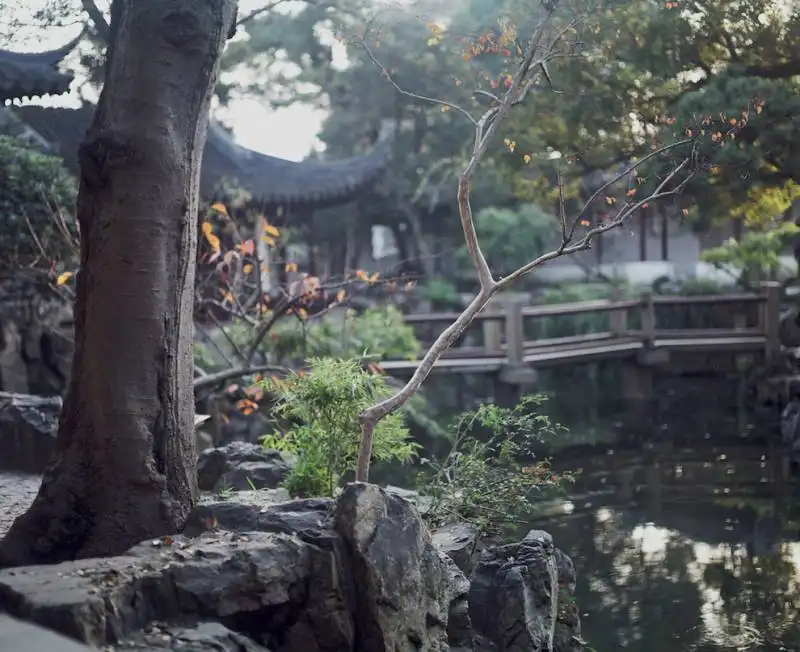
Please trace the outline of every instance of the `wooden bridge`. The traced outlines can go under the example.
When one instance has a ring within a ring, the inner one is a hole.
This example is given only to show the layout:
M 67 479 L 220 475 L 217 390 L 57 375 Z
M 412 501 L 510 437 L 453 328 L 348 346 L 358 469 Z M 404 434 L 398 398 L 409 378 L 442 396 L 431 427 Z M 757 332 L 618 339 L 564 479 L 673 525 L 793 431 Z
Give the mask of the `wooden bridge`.
M 499 373 L 507 376 L 505 381 L 511 384 L 526 384 L 524 373 L 516 379 L 513 371 L 613 359 L 631 359 L 645 365 L 656 364 L 672 352 L 707 354 L 712 353 L 757 354 L 772 360 L 779 352 L 780 285 L 768 282 L 760 293 L 686 296 L 655 296 L 647 291 L 637 298 L 625 299 L 618 295 L 609 300 L 531 306 L 528 295 L 502 295 L 476 317 L 474 323 L 483 333 L 477 338 L 470 328 L 461 339 L 434 367 L 434 373 Z M 606 314 L 608 330 L 564 337 L 526 339 L 526 334 L 540 320 L 587 314 Z M 658 321 L 670 311 L 680 308 L 685 312 L 704 310 L 724 326 L 701 328 L 681 328 L 662 326 Z M 407 315 L 406 321 L 418 331 L 439 332 L 457 318 L 457 313 Z M 412 374 L 419 364 L 418 360 L 381 360 L 379 364 L 387 373 L 400 376 Z M 421 334 L 422 341 L 434 339 Z

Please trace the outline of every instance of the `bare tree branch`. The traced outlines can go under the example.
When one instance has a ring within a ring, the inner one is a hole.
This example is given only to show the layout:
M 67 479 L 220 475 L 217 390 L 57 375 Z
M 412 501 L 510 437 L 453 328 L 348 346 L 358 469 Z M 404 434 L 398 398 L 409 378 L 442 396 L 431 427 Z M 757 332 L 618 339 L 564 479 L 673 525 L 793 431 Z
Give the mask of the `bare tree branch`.
M 564 29 L 549 43 L 543 56 L 539 55 L 556 3 L 545 2 L 546 14 L 533 30 L 509 87 L 495 105 L 491 107 L 476 121 L 472 155 L 459 176 L 458 191 L 459 216 L 467 247 L 480 284 L 479 291 L 462 313 L 437 338 L 420 361 L 410 380 L 396 394 L 361 412 L 362 437 L 356 469 L 356 481 L 368 482 L 374 430 L 380 420 L 401 407 L 417 392 L 443 353 L 451 347 L 494 295 L 504 290 L 515 281 L 551 260 L 589 248 L 595 236 L 623 225 L 629 217 L 647 203 L 678 193 L 693 175 L 688 166 L 693 158 L 687 157 L 674 167 L 648 196 L 635 202 L 625 202 L 612 219 L 587 229 L 581 238 L 575 240 L 575 231 L 586 211 L 586 205 L 569 225 L 565 214 L 563 194 L 560 199 L 561 243 L 559 247 L 527 263 L 499 281 L 493 278 L 477 237 L 470 201 L 471 183 L 494 135 L 512 107 L 520 103 L 535 85 L 547 61 L 559 54 L 552 50 L 569 28 Z M 648 161 L 694 141 L 685 140 L 661 148 L 645 156 L 606 183 L 587 201 L 587 206 L 596 200 L 605 190 Z M 428 99 L 403 90 L 389 77 L 391 83 L 401 92 L 417 99 Z M 456 107 L 438 100 L 430 100 L 435 104 Z M 383 68 L 368 51 L 373 62 Z
M 83 9 L 91 20 L 98 34 L 106 43 L 110 43 L 110 35 L 111 33 L 110 26 L 103 13 L 98 7 L 94 0 L 81 0 Z
M 215 373 L 202 376 L 194 380 L 193 387 L 195 391 L 215 386 L 225 381 L 257 373 L 263 373 L 268 372 L 285 375 L 289 372 L 288 368 L 276 365 L 255 365 L 228 369 Z
M 263 6 L 252 10 L 240 18 L 236 22 L 236 27 L 241 26 L 253 20 L 274 9 L 278 6 L 284 4 L 291 0 L 273 0 L 272 2 L 268 2 Z M 317 3 L 308 3 L 312 5 Z
M 398 93 L 415 100 L 440 106 L 457 111 L 467 119 L 473 126 L 477 124 L 475 118 L 465 109 L 457 104 L 440 99 L 426 96 L 403 89 L 394 79 L 388 70 L 381 64 L 363 38 L 359 41 L 361 46 L 365 51 L 372 63 L 378 67 L 383 75 L 395 89 Z

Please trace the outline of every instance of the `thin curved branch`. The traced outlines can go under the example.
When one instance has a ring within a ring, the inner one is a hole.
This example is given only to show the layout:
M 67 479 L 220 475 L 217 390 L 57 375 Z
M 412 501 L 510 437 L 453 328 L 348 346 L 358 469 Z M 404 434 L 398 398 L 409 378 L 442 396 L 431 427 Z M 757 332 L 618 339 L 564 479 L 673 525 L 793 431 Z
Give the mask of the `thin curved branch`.
M 99 37 L 108 44 L 111 36 L 111 28 L 103 13 L 99 8 L 94 0 L 81 0 L 82 6 L 84 10 L 92 22 Z
M 415 100 L 440 106 L 457 111 L 466 118 L 474 125 L 478 124 L 474 117 L 465 109 L 457 104 L 436 98 L 430 97 L 409 91 L 401 87 L 394 79 L 386 68 L 375 56 L 363 37 L 360 37 L 358 41 L 372 63 L 379 68 L 382 74 L 389 82 L 394 87 L 396 91 L 405 96 Z
M 286 375 L 290 370 L 286 367 L 275 365 L 256 365 L 252 366 L 239 367 L 225 370 L 216 373 L 205 375 L 195 379 L 193 383 L 193 389 L 196 391 L 214 386 L 231 379 L 238 378 L 251 374 L 268 372 Z

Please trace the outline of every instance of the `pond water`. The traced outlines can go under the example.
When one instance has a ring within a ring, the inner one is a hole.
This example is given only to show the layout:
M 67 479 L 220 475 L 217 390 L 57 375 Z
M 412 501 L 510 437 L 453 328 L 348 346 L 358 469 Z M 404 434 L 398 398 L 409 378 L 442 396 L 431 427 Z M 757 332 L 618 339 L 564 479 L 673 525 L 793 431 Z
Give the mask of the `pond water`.
M 534 524 L 552 533 L 558 546 L 573 558 L 578 576 L 577 598 L 582 615 L 584 638 L 595 652 L 758 651 L 800 650 L 800 482 L 788 465 L 775 425 L 758 425 L 743 406 L 741 389 L 733 382 L 680 380 L 660 387 L 657 401 L 637 407 L 591 401 L 564 410 L 567 400 L 554 407 L 560 421 L 570 428 L 571 436 L 548 449 L 556 469 L 580 470 L 577 480 Z

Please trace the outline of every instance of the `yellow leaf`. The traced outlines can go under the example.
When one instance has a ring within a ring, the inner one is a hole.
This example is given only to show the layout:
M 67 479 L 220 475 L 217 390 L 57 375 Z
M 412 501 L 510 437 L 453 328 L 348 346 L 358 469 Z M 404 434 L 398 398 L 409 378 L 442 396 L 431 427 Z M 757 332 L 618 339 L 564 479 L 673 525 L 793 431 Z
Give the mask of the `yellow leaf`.
M 308 316 L 308 315 L 307 311 L 303 308 L 298 308 L 297 313 L 298 317 L 302 320 L 306 320 Z
M 272 238 L 268 236 L 262 236 L 262 240 L 269 246 L 271 246 L 271 247 L 275 245 L 275 240 Z
M 221 247 L 220 239 L 214 234 L 211 233 L 206 235 L 206 238 L 209 244 L 215 252 L 219 252 Z
M 336 296 L 336 300 L 339 304 L 340 303 L 344 300 L 346 293 L 344 289 L 340 289 Z
M 248 263 L 243 266 L 243 271 L 246 275 L 251 273 L 253 269 L 253 265 Z
M 607 196 L 605 198 L 607 204 L 612 205 L 616 203 L 616 198 Z
M 233 295 L 231 292 L 226 292 L 223 297 L 223 302 L 227 302 L 231 304 L 235 303 Z
M 523 157 L 524 163 L 528 164 L 531 160 L 531 155 L 529 154 L 525 154 Z
M 230 217 L 226 207 L 221 203 L 217 202 L 217 203 L 212 204 L 210 208 L 215 211 L 227 217 Z
M 378 271 L 371 276 L 369 277 L 368 281 L 371 285 L 378 281 L 379 275 Z
M 209 222 L 203 222 L 202 226 L 202 230 L 203 234 L 207 237 L 209 235 L 213 233 L 213 227 L 211 223 Z
M 288 273 L 292 272 L 296 272 L 298 268 L 296 263 L 290 262 L 291 263 L 286 263 L 285 267 L 285 271 Z
M 59 286 L 63 285 L 73 276 L 73 272 L 64 272 L 58 276 L 56 280 L 56 285 Z
M 268 235 L 274 238 L 278 238 L 280 235 L 280 231 L 274 226 L 265 221 L 264 222 L 264 232 Z

